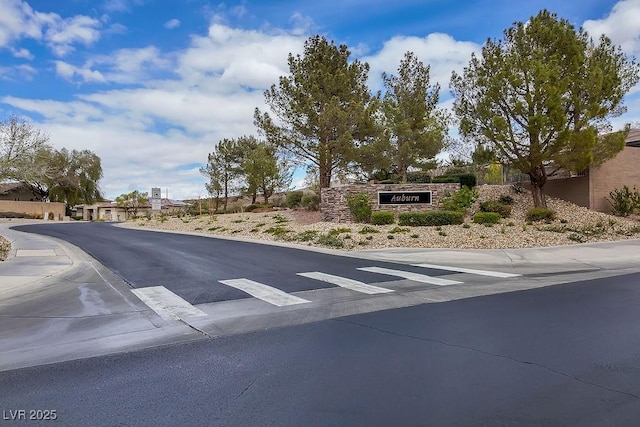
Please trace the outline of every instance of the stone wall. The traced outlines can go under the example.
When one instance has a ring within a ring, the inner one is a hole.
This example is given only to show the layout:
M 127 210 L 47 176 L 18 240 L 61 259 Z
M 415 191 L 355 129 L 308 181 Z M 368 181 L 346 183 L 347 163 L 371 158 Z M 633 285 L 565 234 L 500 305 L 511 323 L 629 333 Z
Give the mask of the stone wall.
M 8 201 L 0 200 L 0 217 L 3 212 L 10 213 L 20 213 L 29 215 L 33 217 L 43 219 L 46 212 L 49 216 L 49 219 L 59 220 L 62 221 L 65 215 L 66 207 L 64 203 L 52 202 L 39 202 L 17 201 Z
M 449 192 L 456 192 L 461 186 L 456 183 L 449 183 L 447 184 L 374 184 L 352 185 L 321 189 L 321 204 L 320 208 L 323 221 L 338 222 L 352 222 L 352 217 L 347 202 L 348 196 L 359 194 L 367 194 L 370 196 L 372 211 L 392 211 L 396 213 L 400 212 L 421 211 L 431 210 L 439 208 L 439 200 Z M 432 204 L 378 205 L 378 191 L 391 191 L 395 192 L 412 191 L 432 191 Z

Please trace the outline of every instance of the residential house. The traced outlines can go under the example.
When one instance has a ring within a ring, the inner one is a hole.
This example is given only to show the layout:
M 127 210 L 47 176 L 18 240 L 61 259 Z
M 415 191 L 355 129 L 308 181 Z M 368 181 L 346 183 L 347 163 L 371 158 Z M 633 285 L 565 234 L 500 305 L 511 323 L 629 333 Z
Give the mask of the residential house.
M 89 205 L 80 205 L 76 206 L 76 213 L 74 217 L 89 221 L 101 220 L 108 221 L 124 221 L 132 217 L 132 213 L 128 212 L 122 207 L 117 206 L 116 202 L 112 201 L 104 201 Z M 189 205 L 181 200 L 166 199 L 161 199 L 161 213 L 167 215 L 174 215 L 186 212 Z M 143 216 L 153 214 L 152 205 L 146 205 L 138 208 L 137 212 L 137 216 Z
M 608 212 L 612 209 L 608 199 L 612 190 L 621 188 L 625 185 L 631 188 L 635 186 L 640 187 L 640 129 L 632 129 L 627 137 L 624 149 L 613 158 L 597 167 L 591 167 L 587 170 L 578 174 L 567 173 L 556 177 L 550 177 L 544 187 L 545 194 L 553 197 L 560 198 L 596 211 Z
M 31 190 L 28 185 L 20 182 L 9 182 L 0 184 L 0 200 L 19 201 L 41 201 Z

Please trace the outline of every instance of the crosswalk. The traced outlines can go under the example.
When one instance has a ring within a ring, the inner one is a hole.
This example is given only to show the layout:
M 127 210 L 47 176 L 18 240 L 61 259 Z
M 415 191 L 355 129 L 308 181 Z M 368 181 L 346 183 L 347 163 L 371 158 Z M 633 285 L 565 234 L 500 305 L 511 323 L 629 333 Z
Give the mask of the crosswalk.
M 208 316 L 207 314 L 164 287 L 159 286 L 134 289 L 131 291 L 161 317 L 166 320 L 174 320 L 192 317 Z M 277 307 L 284 307 L 308 304 L 312 301 L 283 291 L 276 286 L 269 285 L 245 278 L 219 280 L 218 283 L 237 289 L 256 299 Z M 396 289 L 382 287 L 362 282 L 354 279 L 317 271 L 296 273 L 297 276 L 328 283 L 349 291 L 372 296 L 396 293 Z M 375 266 L 355 268 L 359 271 L 398 278 L 439 287 L 464 284 L 464 282 L 442 278 L 416 272 Z M 462 268 L 422 263 L 412 265 L 412 267 L 439 270 L 497 278 L 513 278 L 521 275 L 497 271 Z

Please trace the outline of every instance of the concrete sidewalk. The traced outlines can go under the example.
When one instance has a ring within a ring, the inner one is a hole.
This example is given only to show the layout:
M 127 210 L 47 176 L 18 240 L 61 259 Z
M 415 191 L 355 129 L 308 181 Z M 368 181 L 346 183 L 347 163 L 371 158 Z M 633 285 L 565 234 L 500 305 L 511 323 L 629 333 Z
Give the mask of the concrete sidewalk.
M 512 270 L 521 274 L 548 273 L 594 269 L 615 270 L 640 268 L 640 239 L 538 248 L 512 249 L 488 249 L 484 250 L 468 249 L 462 250 L 442 249 L 404 248 L 374 249 L 352 252 L 353 256 L 374 260 L 387 261 L 409 264 L 416 264 L 423 263 L 481 269 L 501 269 L 508 273 Z
M 52 239 L 34 234 L 15 231 L 8 227 L 19 225 L 42 223 L 34 221 L 35 222 L 12 222 L 0 223 L 0 234 L 11 242 L 11 249 L 6 260 L 0 263 L 0 295 L 15 289 L 46 278 L 58 275 L 74 265 L 74 255 Z

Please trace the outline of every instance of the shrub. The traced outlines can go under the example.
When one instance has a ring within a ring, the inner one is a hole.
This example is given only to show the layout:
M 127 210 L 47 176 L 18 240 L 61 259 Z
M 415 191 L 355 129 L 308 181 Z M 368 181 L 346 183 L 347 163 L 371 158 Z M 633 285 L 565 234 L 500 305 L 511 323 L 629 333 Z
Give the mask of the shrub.
M 395 221 L 395 216 L 394 212 L 388 211 L 377 211 L 371 213 L 371 224 L 376 225 L 384 225 L 393 224 Z
M 365 194 L 355 194 L 357 195 L 348 196 L 347 203 L 353 218 L 356 222 L 365 223 L 369 223 L 371 218 L 372 210 L 370 203 L 370 199 L 369 195 Z
M 399 227 L 397 226 L 390 230 L 389 229 L 389 234 L 404 233 L 409 231 L 409 229 L 407 228 Z
M 510 216 L 512 208 L 509 204 L 504 204 L 497 200 L 491 200 L 489 201 L 485 201 L 480 204 L 480 211 L 485 212 L 498 213 L 502 218 L 506 218 Z
M 635 186 L 632 192 L 628 186 L 624 185 L 622 189 L 615 189 L 609 193 L 610 197 L 606 199 L 611 205 L 613 214 L 619 216 L 627 216 L 635 211 L 640 209 L 640 191 Z
M 313 241 L 317 236 L 318 232 L 317 230 L 306 230 L 296 235 L 295 240 L 297 240 L 303 242 Z
M 441 200 L 441 204 L 444 210 L 451 211 L 463 211 L 467 208 L 471 207 L 472 205 L 478 197 L 477 191 L 466 186 L 464 186 L 452 194 L 450 194 Z
M 511 189 L 517 194 L 524 194 L 526 191 L 525 187 L 519 182 L 515 182 L 517 183 L 512 184 Z
M 325 246 L 333 247 L 337 248 L 341 248 L 344 246 L 344 242 L 339 236 L 330 234 L 321 234 L 316 238 L 316 243 Z
M 407 175 L 407 182 L 410 183 L 431 183 L 432 179 L 428 172 L 420 171 L 415 171 L 413 172 L 408 172 Z
M 479 224 L 498 224 L 501 219 L 501 214 L 494 212 L 477 212 L 473 217 L 473 222 Z
M 291 231 L 287 229 L 283 226 L 273 226 L 263 231 L 263 233 L 270 234 L 277 237 L 281 237 L 285 235 Z
M 372 227 L 366 226 L 365 226 L 360 230 L 357 232 L 360 234 L 365 234 L 378 233 L 381 232 L 377 229 Z
M 252 204 L 247 206 L 244 210 L 247 212 L 252 212 L 256 210 L 269 210 L 273 208 L 273 204 L 265 204 L 255 203 L 257 204 Z
M 320 204 L 320 199 L 318 195 L 314 194 L 308 194 L 302 196 L 300 204 L 302 204 L 300 205 L 310 211 L 315 211 L 319 210 Z
M 292 191 L 288 193 L 287 194 L 285 203 L 286 207 L 293 209 L 299 207 L 301 203 L 302 199 L 304 195 L 302 191 Z
M 460 182 L 460 178 L 456 176 L 452 176 L 443 175 L 443 176 L 432 177 L 432 183 L 458 183 Z
M 351 229 L 350 228 L 342 227 L 338 227 L 340 228 L 335 228 L 328 231 L 327 234 L 330 235 L 338 235 L 344 233 L 351 233 Z
M 513 205 L 514 201 L 513 197 L 509 195 L 502 195 L 498 198 L 498 202 L 499 202 L 506 205 Z
M 553 220 L 555 217 L 555 213 L 553 210 L 546 208 L 532 208 L 527 211 L 526 219 L 532 222 L 544 220 Z
M 477 184 L 477 182 L 476 175 L 471 173 L 464 173 L 466 174 L 462 174 L 458 175 L 459 181 L 461 185 L 462 186 L 466 186 L 470 188 L 474 188 Z
M 275 223 L 277 224 L 281 224 L 286 223 L 290 220 L 288 218 L 282 215 L 278 214 L 274 215 L 270 218 L 273 218 Z
M 398 215 L 398 223 L 402 226 L 432 226 L 456 224 L 462 224 L 464 220 L 464 213 L 459 211 L 433 210 L 435 211 L 417 212 L 403 212 Z

